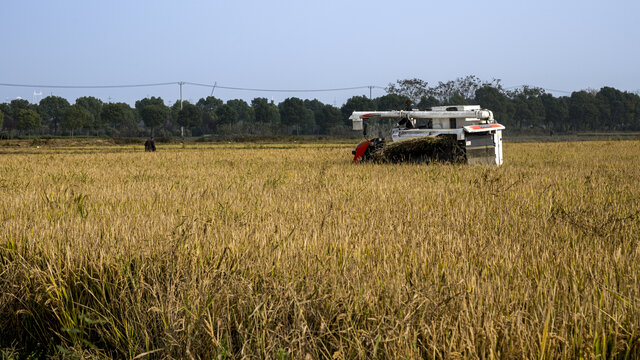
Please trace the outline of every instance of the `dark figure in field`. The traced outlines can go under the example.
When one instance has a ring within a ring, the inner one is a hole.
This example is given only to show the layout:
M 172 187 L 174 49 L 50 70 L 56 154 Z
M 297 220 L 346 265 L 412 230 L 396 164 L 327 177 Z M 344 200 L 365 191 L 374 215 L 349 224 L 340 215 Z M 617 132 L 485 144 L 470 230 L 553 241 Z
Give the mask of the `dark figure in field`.
M 412 121 L 406 118 L 404 118 L 398 122 L 398 125 L 405 125 L 406 129 L 410 129 L 414 128 Z M 406 100 L 406 105 L 405 110 L 408 111 L 412 111 L 415 106 L 414 102 L 410 99 Z
M 406 107 L 405 108 L 406 111 L 410 111 L 414 109 L 415 108 L 415 104 L 413 100 L 409 99 L 405 102 Z
M 151 137 L 145 142 L 144 147 L 145 145 L 145 151 L 156 151 L 156 149 L 155 142 L 153 137 Z

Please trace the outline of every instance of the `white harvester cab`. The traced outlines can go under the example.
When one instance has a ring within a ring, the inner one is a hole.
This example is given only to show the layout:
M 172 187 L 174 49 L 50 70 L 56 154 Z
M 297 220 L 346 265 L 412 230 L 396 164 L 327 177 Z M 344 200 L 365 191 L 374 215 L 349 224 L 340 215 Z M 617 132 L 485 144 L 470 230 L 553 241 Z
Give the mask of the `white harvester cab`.
M 467 163 L 472 164 L 490 164 L 499 165 L 503 164 L 502 139 L 502 130 L 506 128 L 494 120 L 491 110 L 481 109 L 479 105 L 454 105 L 433 107 L 427 110 L 371 111 L 354 111 L 350 117 L 353 125 L 353 130 L 364 130 L 364 120 L 388 118 L 399 119 L 398 123 L 392 130 L 391 137 L 394 142 L 416 138 L 445 136 L 455 136 L 459 145 L 465 152 Z M 367 150 L 361 148 L 360 153 Z M 354 158 L 354 162 L 360 160 Z

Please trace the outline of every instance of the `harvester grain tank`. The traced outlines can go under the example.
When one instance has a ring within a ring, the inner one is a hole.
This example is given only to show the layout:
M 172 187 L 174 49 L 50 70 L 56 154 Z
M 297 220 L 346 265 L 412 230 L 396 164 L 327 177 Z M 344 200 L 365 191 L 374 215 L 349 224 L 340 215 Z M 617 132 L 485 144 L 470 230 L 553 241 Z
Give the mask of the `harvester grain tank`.
M 394 143 L 386 145 L 384 139 L 380 138 L 369 139 L 359 144 L 353 152 L 355 162 L 377 159 L 384 159 L 385 150 L 393 145 L 395 153 L 403 151 L 402 145 L 406 144 L 407 158 L 411 158 L 409 148 L 414 147 L 422 138 L 423 142 L 445 140 L 450 141 L 455 145 L 455 149 L 461 153 L 464 161 L 469 164 L 486 164 L 501 165 L 503 161 L 502 140 L 502 130 L 506 128 L 495 121 L 492 112 L 477 105 L 436 106 L 426 110 L 370 111 L 354 111 L 350 117 L 353 125 L 353 130 L 364 130 L 366 136 L 366 120 L 377 119 L 398 119 L 397 125 L 392 129 L 391 136 Z M 434 155 L 426 153 L 421 158 L 428 162 L 434 160 Z M 440 147 L 444 151 L 452 151 L 453 147 Z

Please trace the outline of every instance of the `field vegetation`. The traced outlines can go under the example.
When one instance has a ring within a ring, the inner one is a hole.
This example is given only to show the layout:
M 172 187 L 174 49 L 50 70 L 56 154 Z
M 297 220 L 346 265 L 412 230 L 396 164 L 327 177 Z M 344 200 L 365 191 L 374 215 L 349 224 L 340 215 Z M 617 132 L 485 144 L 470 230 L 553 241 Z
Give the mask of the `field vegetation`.
M 278 359 L 451 358 L 639 358 L 640 350 L 640 140 L 505 144 L 505 165 L 499 168 L 480 165 L 351 164 L 352 145 L 324 143 L 307 144 L 247 143 L 160 145 L 157 153 L 143 153 L 141 145 L 61 146 L 0 146 L 0 357 L 11 358 L 22 355 L 91 358 L 273 358 Z

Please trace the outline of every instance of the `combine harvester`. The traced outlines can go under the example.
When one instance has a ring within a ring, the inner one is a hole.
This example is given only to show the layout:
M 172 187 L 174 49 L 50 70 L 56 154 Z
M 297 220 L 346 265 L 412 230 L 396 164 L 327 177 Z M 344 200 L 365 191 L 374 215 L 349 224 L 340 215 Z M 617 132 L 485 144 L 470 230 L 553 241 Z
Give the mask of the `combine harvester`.
M 381 111 L 354 111 L 349 119 L 352 120 L 353 130 L 361 130 L 366 138 L 367 119 L 399 119 L 392 131 L 392 143 L 387 145 L 383 138 L 373 138 L 360 143 L 353 152 L 355 162 L 365 161 L 398 162 L 404 161 L 417 162 L 447 161 L 474 164 L 486 164 L 499 165 L 503 164 L 502 139 L 502 130 L 506 128 L 494 120 L 492 112 L 477 105 L 438 106 L 424 111 L 419 110 Z

